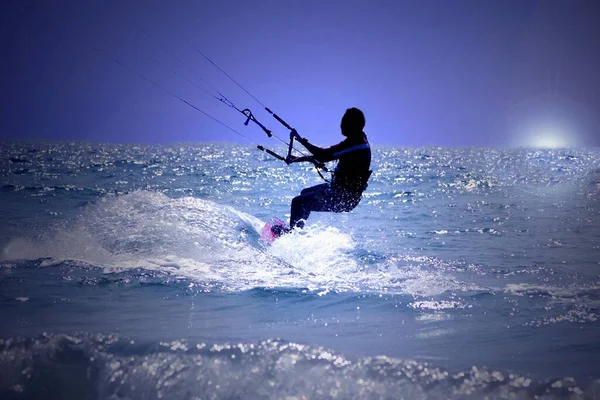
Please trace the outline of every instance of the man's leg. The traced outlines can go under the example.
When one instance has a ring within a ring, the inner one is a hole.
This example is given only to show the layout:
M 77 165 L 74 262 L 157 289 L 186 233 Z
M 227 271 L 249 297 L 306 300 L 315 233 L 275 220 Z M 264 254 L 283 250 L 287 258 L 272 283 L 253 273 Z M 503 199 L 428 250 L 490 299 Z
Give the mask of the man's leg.
M 306 195 L 319 191 L 329 188 L 329 184 L 328 183 L 324 183 L 322 184 L 317 185 L 307 188 L 303 189 L 300 194 L 302 195 Z
M 303 220 L 306 220 L 309 216 L 311 211 L 334 211 L 334 199 L 329 184 L 322 184 L 310 188 L 304 189 L 299 196 L 297 196 L 292 200 L 291 207 L 290 227 L 293 228 L 297 226 L 301 229 L 304 225 Z

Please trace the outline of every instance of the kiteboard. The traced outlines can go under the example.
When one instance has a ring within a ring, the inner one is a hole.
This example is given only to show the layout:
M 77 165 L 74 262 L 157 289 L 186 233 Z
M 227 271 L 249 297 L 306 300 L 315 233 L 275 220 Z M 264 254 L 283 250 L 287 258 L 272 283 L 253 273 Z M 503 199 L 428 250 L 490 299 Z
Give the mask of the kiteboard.
M 278 218 L 274 217 L 267 221 L 260 233 L 260 236 L 262 240 L 269 244 L 273 243 L 277 238 L 286 233 L 290 231 L 289 226 L 283 221 Z

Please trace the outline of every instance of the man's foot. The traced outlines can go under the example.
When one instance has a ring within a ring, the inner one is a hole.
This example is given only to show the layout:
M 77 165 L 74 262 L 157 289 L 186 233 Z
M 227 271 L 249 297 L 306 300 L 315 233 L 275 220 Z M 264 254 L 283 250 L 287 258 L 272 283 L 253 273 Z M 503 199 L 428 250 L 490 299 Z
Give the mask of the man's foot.
M 280 237 L 281 235 L 289 233 L 291 230 L 291 228 L 287 227 L 288 226 L 276 224 L 271 227 L 271 231 L 273 234 L 275 238 Z

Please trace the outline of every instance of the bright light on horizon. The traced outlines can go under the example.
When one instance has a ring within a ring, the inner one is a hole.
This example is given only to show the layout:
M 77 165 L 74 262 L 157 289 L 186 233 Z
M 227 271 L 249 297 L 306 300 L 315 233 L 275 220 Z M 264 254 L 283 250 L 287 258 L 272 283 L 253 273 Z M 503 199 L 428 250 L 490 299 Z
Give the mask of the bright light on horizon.
M 507 133 L 511 146 L 542 148 L 552 149 L 581 147 L 593 142 L 591 132 L 600 130 L 600 120 L 597 120 L 592 112 L 580 104 L 563 97 L 555 97 L 553 98 L 532 98 L 515 104 L 508 113 Z
M 541 148 L 548 148 L 552 149 L 570 147 L 575 145 L 573 140 L 569 141 L 568 135 L 559 133 L 555 131 L 550 131 L 545 130 L 539 131 L 531 135 L 528 145 L 532 147 Z
M 531 147 L 545 149 L 556 149 L 561 148 L 576 147 L 580 145 L 578 136 L 575 134 L 573 130 L 553 124 L 552 126 L 545 125 L 530 126 L 529 128 L 523 127 L 517 131 L 518 133 L 514 144 L 517 146 Z

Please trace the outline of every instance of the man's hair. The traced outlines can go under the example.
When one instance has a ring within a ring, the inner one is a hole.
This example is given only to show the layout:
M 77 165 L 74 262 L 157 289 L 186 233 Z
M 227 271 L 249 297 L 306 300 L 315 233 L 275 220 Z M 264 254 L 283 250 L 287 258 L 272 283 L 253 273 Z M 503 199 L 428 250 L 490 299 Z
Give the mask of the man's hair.
M 366 123 L 365 117 L 362 111 L 355 107 L 347 109 L 343 117 L 347 122 L 353 126 L 357 126 L 363 129 Z

